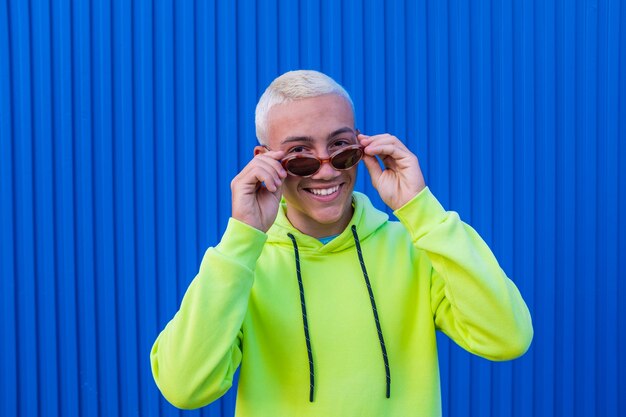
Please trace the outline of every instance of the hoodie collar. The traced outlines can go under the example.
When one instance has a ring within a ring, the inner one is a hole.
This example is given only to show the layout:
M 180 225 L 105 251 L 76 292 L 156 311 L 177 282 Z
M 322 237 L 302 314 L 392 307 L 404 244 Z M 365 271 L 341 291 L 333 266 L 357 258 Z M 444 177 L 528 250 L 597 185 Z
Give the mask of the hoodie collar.
M 354 210 L 353 216 L 345 230 L 325 246 L 316 238 L 304 234 L 298 230 L 291 224 L 286 215 L 286 201 L 282 200 L 275 222 L 268 232 L 268 243 L 270 243 L 292 247 L 292 243 L 287 234 L 290 233 L 294 235 L 302 252 L 311 251 L 323 253 L 328 252 L 338 252 L 354 246 L 354 239 L 351 230 L 351 226 L 355 225 L 360 239 L 364 241 L 367 237 L 373 233 L 388 220 L 388 215 L 374 207 L 367 196 L 358 192 L 353 192 L 352 199 L 352 203 Z

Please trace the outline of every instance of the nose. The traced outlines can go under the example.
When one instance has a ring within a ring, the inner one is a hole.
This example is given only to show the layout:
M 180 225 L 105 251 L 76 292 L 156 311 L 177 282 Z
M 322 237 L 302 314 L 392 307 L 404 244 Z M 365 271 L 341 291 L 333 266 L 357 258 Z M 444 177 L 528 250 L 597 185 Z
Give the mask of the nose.
M 325 154 L 326 155 L 319 155 L 318 158 L 325 161 L 323 161 L 320 168 L 318 172 L 311 177 L 313 179 L 322 179 L 322 180 L 335 178 L 339 171 L 334 168 L 328 159 L 329 155 Z

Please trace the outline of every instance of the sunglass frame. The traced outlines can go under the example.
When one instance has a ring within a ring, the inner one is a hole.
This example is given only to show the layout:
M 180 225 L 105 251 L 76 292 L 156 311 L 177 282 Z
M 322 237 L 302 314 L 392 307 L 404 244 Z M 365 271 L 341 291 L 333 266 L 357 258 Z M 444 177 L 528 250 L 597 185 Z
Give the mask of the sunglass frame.
M 324 163 L 329 163 L 335 169 L 341 171 L 349 170 L 358 164 L 363 157 L 364 153 L 364 147 L 359 144 L 355 144 L 346 146 L 336 151 L 327 158 L 325 159 L 319 158 L 313 155 L 307 154 L 292 154 L 281 160 L 281 164 L 286 171 L 292 175 L 306 178 L 315 175 L 321 168 Z M 312 173 L 308 175 L 300 175 L 295 173 L 288 169 L 287 164 L 295 159 L 310 159 L 317 160 L 319 164 L 316 170 Z M 360 154 L 356 162 L 352 165 L 346 168 L 338 168 L 332 162 L 334 158 L 343 153 L 352 150 L 359 150 Z

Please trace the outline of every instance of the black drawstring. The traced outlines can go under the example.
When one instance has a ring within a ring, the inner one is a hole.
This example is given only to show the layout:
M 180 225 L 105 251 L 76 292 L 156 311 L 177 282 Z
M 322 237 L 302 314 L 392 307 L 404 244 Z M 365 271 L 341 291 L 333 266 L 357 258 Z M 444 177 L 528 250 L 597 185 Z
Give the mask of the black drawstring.
M 391 383 L 390 370 L 386 348 L 375 301 L 368 275 L 363 258 L 359 239 L 356 230 L 356 225 L 351 227 L 355 242 L 358 256 L 362 271 L 369 295 L 377 331 L 382 352 L 385 369 L 386 379 L 386 397 L 390 399 L 390 387 Z M 309 332 L 304 290 L 300 267 L 299 251 L 295 237 L 290 232 L 287 236 L 291 239 L 294 248 L 297 278 L 300 292 L 300 297 L 302 314 L 309 366 L 310 380 L 310 388 L 309 401 L 313 403 L 314 397 L 314 389 L 315 385 L 313 357 Z
M 314 366 L 311 345 L 309 333 L 307 316 L 305 299 L 300 267 L 299 253 L 297 244 L 294 236 L 290 232 L 288 235 L 292 242 L 294 247 L 296 268 L 297 277 L 299 288 L 302 314 L 305 337 L 309 364 L 310 382 L 310 388 L 309 401 L 313 403 L 314 397 L 314 387 L 315 383 L 314 374 Z
M 370 283 L 368 275 L 363 258 L 360 244 L 355 225 L 352 225 L 351 229 L 353 234 L 361 267 L 366 284 L 370 299 L 378 335 L 383 357 L 386 377 L 386 397 L 390 399 L 390 387 L 391 381 L 389 363 L 383 335 L 379 320 L 378 314 L 373 292 Z

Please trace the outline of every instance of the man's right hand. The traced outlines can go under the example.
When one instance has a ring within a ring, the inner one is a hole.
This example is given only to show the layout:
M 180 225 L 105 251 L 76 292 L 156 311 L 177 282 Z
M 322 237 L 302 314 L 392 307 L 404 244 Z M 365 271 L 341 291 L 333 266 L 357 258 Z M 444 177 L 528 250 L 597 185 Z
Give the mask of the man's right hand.
M 282 193 L 282 184 L 287 175 L 279 160 L 284 156 L 284 151 L 270 151 L 261 147 L 257 147 L 253 158 L 231 182 L 232 204 L 232 217 L 266 233 L 273 223 L 277 215 Z

